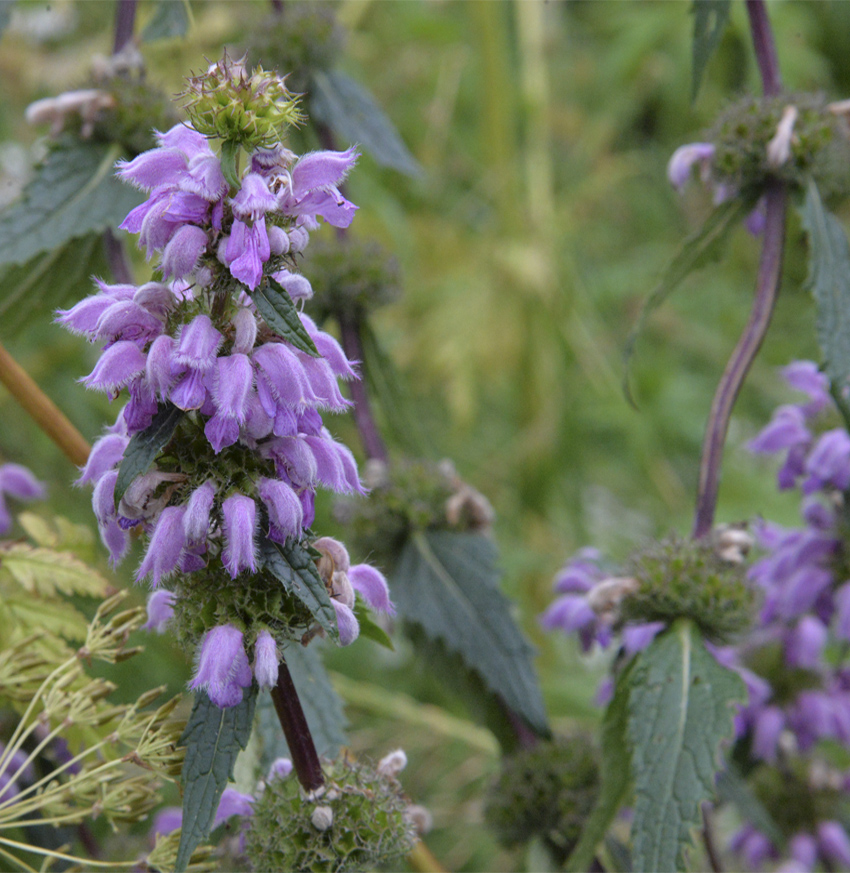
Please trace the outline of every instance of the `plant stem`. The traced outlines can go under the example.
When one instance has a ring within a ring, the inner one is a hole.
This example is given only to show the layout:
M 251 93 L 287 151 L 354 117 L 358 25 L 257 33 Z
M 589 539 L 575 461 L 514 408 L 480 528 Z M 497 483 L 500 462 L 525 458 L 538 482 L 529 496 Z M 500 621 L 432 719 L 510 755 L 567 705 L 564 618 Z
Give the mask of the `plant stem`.
M 371 405 L 364 379 L 349 382 L 349 387 L 354 406 L 353 413 L 364 450 L 368 458 L 388 462 L 388 453 L 373 416 Z M 336 314 L 340 325 L 342 345 L 344 351 L 349 360 L 363 362 L 363 356 L 360 323 L 359 319 L 341 312 Z
M 293 766 L 300 783 L 308 793 L 324 786 L 324 779 L 315 745 L 287 665 L 284 659 L 280 659 L 277 685 L 271 691 L 271 696 L 292 757 Z
M 746 5 L 749 18 L 754 50 L 762 80 L 763 89 L 765 96 L 775 96 L 781 89 L 781 80 L 779 70 L 777 51 L 764 0 L 747 0 Z
M 767 332 L 779 290 L 784 246 L 787 203 L 787 191 L 784 182 L 772 181 L 765 187 L 766 221 L 762 254 L 757 278 L 755 298 L 749 319 L 742 335 L 727 365 L 714 396 L 703 445 L 693 537 L 697 539 L 710 533 L 715 513 L 724 445 L 733 406 L 746 376 Z
M 86 463 L 91 447 L 75 427 L 0 343 L 0 381 L 46 435 L 50 437 L 71 462 L 77 466 L 82 466 Z
M 768 329 L 779 290 L 784 246 L 787 205 L 787 191 L 784 183 L 775 180 L 768 183 L 764 192 L 766 219 L 762 253 L 757 280 L 755 298 L 749 320 L 718 385 L 710 412 L 703 445 L 693 536 L 696 540 L 710 533 L 714 520 L 725 439 L 732 410 L 739 391 Z M 773 96 L 782 89 L 775 43 L 764 0 L 746 0 L 754 48 L 765 96 Z
M 135 21 L 136 4 L 136 0 L 117 0 L 116 5 L 115 25 L 114 34 L 113 54 L 118 54 L 133 37 Z

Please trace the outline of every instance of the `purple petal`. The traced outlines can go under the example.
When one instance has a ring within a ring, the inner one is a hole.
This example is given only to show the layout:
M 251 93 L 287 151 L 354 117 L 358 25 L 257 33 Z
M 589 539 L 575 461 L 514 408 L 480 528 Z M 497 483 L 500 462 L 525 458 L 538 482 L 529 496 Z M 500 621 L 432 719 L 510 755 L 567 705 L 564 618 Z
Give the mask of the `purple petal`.
M 151 587 L 157 588 L 161 581 L 176 569 L 186 543 L 183 528 L 183 517 L 185 513 L 185 506 L 170 506 L 163 510 L 157 522 L 145 556 L 136 574 L 136 581 L 140 583 L 146 576 L 151 575 Z
M 200 409 L 207 400 L 207 391 L 202 371 L 190 370 L 171 390 L 169 396 L 172 403 L 179 408 L 185 410 Z
M 124 451 L 130 439 L 124 434 L 113 433 L 100 438 L 93 446 L 85 465 L 82 469 L 80 477 L 75 481 L 76 486 L 99 480 L 106 472 L 119 464 L 123 457 Z
M 626 626 L 622 632 L 622 641 L 625 654 L 630 656 L 648 647 L 659 633 L 665 629 L 666 623 L 662 621 L 656 621 L 643 624 Z
M 805 424 L 805 417 L 803 411 L 797 406 L 786 405 L 778 408 L 775 412 L 769 424 L 752 440 L 747 445 L 750 451 L 757 453 L 774 453 L 802 443 L 806 443 L 811 439 L 811 435 Z
M 268 186 L 264 178 L 257 173 L 249 172 L 243 177 L 240 190 L 231 200 L 234 216 L 243 221 L 256 221 L 264 216 L 268 212 L 275 210 L 277 203 L 275 196 L 269 191 Z
M 250 359 L 245 354 L 235 354 L 225 357 L 219 357 L 217 361 L 217 375 L 213 392 L 213 400 L 216 406 L 218 414 L 226 418 L 232 418 L 240 423 L 244 422 L 247 414 L 247 402 L 253 382 L 253 370 Z
M 243 634 L 236 628 L 228 624 L 218 626 L 207 632 L 200 647 L 195 674 L 189 686 L 194 690 L 205 689 L 212 702 L 221 708 L 233 706 L 241 702 L 244 688 L 250 687 L 253 677 L 243 645 Z
M 174 376 L 172 370 L 172 362 L 174 354 L 174 340 L 169 335 L 161 335 L 154 340 L 149 349 L 146 362 L 145 374 L 147 382 L 157 397 L 166 398 L 174 382 Z
M 291 487 L 283 481 L 266 478 L 259 478 L 257 482 L 257 488 L 260 497 L 266 505 L 271 523 L 284 537 L 289 536 L 300 538 L 302 534 L 303 510 L 297 496 Z
M 173 606 L 174 594 L 166 589 L 162 588 L 151 593 L 147 602 L 147 610 L 148 620 L 142 629 L 161 634 L 165 632 L 168 621 L 172 618 L 174 611 Z
M 187 168 L 187 156 L 178 148 L 155 148 L 139 155 L 131 161 L 119 161 L 116 167 L 116 174 L 124 181 L 142 190 L 149 191 L 163 185 L 176 185 Z
M 161 264 L 162 273 L 164 278 L 175 277 L 180 278 L 190 274 L 194 269 L 201 255 L 205 250 L 208 240 L 206 232 L 199 227 L 192 225 L 183 225 L 172 237 L 164 249 Z
M 252 816 L 254 799 L 249 795 L 241 793 L 234 788 L 228 787 L 223 791 L 212 826 L 213 830 L 234 815 L 245 817 Z
M 43 499 L 46 495 L 45 485 L 38 480 L 29 469 L 21 465 L 13 463 L 0 464 L 0 491 L 17 499 L 26 500 Z
M 80 335 L 93 336 L 98 321 L 101 315 L 114 304 L 115 300 L 101 294 L 97 294 L 86 298 L 68 310 L 58 310 L 55 320 L 73 333 Z
M 258 634 L 255 646 L 255 654 L 254 675 L 260 688 L 271 688 L 276 686 L 278 680 L 279 664 L 279 653 L 274 639 L 268 631 L 264 630 Z
M 124 386 L 136 377 L 144 373 L 146 360 L 144 353 L 140 351 L 135 343 L 127 341 L 121 341 L 116 343 L 104 352 L 90 375 L 81 380 L 90 388 L 107 392 L 113 392 Z
M 214 502 L 215 488 L 212 481 L 206 481 L 193 491 L 186 505 L 186 509 L 183 521 L 183 527 L 186 540 L 191 544 L 197 544 L 206 542 L 210 524 L 210 513 Z
M 218 350 L 223 340 L 223 336 L 213 325 L 209 317 L 205 315 L 198 315 L 187 325 L 183 328 L 177 349 L 176 362 L 181 365 L 200 371 L 210 370 L 214 366 Z
M 841 867 L 846 868 L 850 867 L 850 839 L 844 827 L 837 821 L 820 822 L 817 828 L 817 836 L 821 851 L 829 860 Z
M 230 496 L 222 504 L 224 524 L 225 547 L 222 554 L 224 565 L 234 580 L 245 569 L 255 573 L 257 568 L 255 539 L 257 523 L 255 502 L 249 497 L 238 493 Z
M 287 292 L 293 301 L 310 299 L 313 295 L 313 290 L 309 281 L 302 275 L 297 273 L 293 273 L 286 269 L 282 269 L 272 274 L 272 276 Z
M 280 778 L 285 778 L 290 775 L 293 769 L 293 764 L 291 760 L 284 757 L 279 757 L 273 762 L 268 772 L 267 781 Z
M 371 608 L 391 615 L 395 615 L 395 608 L 390 600 L 387 582 L 382 573 L 370 565 L 366 564 L 358 564 L 350 568 L 348 572 L 349 582 L 354 589 L 361 594 L 366 602 Z
M 353 612 L 349 607 L 333 598 L 331 602 L 335 610 L 337 619 L 339 634 L 339 645 L 344 646 L 349 645 L 355 641 L 359 635 L 359 625 Z
M 778 739 L 785 725 L 785 716 L 780 708 L 773 706 L 763 708 L 756 716 L 752 746 L 752 751 L 755 757 L 773 764 L 776 760 Z
M 667 171 L 668 179 L 675 188 L 682 189 L 690 177 L 692 169 L 695 165 L 709 166 L 714 157 L 716 147 L 710 143 L 691 143 L 680 147 L 674 152 L 668 164 Z
M 811 416 L 832 403 L 829 391 L 829 380 L 825 373 L 820 372 L 816 364 L 810 361 L 795 361 L 781 370 L 782 375 L 789 386 L 808 395 L 812 401 L 807 406 L 805 411 Z
M 585 597 L 576 595 L 566 594 L 556 599 L 540 617 L 541 626 L 548 631 L 557 628 L 568 634 L 594 624 L 596 620 L 596 615 L 587 602 Z
M 219 454 L 223 448 L 233 445 L 238 441 L 240 433 L 240 427 L 237 421 L 231 418 L 226 418 L 217 413 L 208 420 L 204 427 L 204 432 L 215 453 Z

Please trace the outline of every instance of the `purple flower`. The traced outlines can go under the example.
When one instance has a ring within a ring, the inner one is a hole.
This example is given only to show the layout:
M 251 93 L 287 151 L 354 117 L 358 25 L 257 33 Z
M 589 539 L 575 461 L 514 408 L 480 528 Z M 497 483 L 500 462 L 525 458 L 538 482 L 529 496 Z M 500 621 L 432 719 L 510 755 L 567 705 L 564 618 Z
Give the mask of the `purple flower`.
M 817 836 L 820 849 L 824 857 L 840 867 L 846 868 L 850 867 L 850 839 L 844 827 L 837 821 L 826 821 L 819 824 L 817 830 Z
M 666 623 L 662 621 L 650 622 L 625 626 L 622 631 L 622 637 L 623 649 L 626 655 L 630 656 L 648 647 L 659 633 L 665 629 Z
M 778 407 L 770 422 L 747 446 L 752 452 L 771 454 L 799 444 L 807 444 L 811 439 L 811 435 L 805 424 L 805 415 L 801 407 L 790 405 Z
M 175 356 L 175 362 L 180 365 L 196 371 L 204 372 L 215 366 L 218 350 L 223 340 L 223 335 L 213 326 L 209 316 L 201 314 L 197 316 L 182 329 Z
M 825 373 L 820 372 L 816 364 L 810 361 L 795 361 L 782 369 L 781 373 L 789 386 L 808 395 L 811 402 L 802 408 L 807 417 L 812 417 L 823 409 L 831 405 L 832 401 L 829 391 L 829 380 Z
M 234 706 L 242 701 L 243 689 L 251 685 L 253 676 L 243 644 L 243 633 L 229 624 L 214 627 L 206 633 L 201 645 L 194 677 L 189 686 L 194 690 L 204 689 L 214 704 L 222 708 Z
M 76 480 L 75 484 L 80 485 L 91 482 L 96 482 L 108 471 L 120 463 L 129 440 L 127 435 L 119 433 L 111 433 L 104 436 L 95 442 L 84 467 L 82 468 L 80 477 Z
M 215 487 L 212 481 L 208 480 L 193 491 L 186 506 L 185 514 L 183 518 L 183 528 L 187 543 L 192 544 L 205 543 L 209 532 L 210 522 L 210 514 L 213 504 L 215 493 Z
M 157 521 L 144 558 L 136 574 L 136 581 L 141 581 L 149 575 L 151 576 L 151 588 L 157 588 L 162 580 L 176 570 L 186 544 L 183 522 L 186 507 L 178 506 L 169 506 L 162 511 Z
M 813 669 L 818 666 L 826 644 L 828 635 L 827 629 L 815 616 L 805 615 L 799 621 L 794 629 L 789 633 L 785 651 L 786 661 L 790 666 L 808 669 Z
M 390 600 L 388 585 L 384 575 L 375 568 L 367 564 L 360 564 L 350 567 L 347 573 L 352 588 L 361 594 L 368 606 L 373 609 L 391 615 L 395 615 L 395 608 Z
M 147 609 L 148 621 L 143 625 L 143 629 L 161 634 L 165 631 L 167 624 L 173 616 L 174 594 L 166 589 L 160 588 L 149 595 L 147 603 Z
M 342 646 L 347 646 L 354 642 L 359 636 L 359 624 L 352 609 L 343 603 L 337 600 L 332 598 L 331 602 L 336 613 L 339 636 L 339 644 Z
M 136 377 L 144 373 L 146 360 L 144 354 L 133 341 L 119 341 L 106 350 L 102 355 L 91 374 L 81 380 L 90 388 L 113 394 L 126 385 Z
M 331 225 L 342 228 L 350 226 L 357 208 L 343 197 L 337 187 L 341 183 L 360 155 L 352 148 L 344 152 L 321 151 L 306 155 L 300 158 L 291 172 L 291 184 L 282 188 L 278 200 L 278 208 L 286 214 L 296 216 L 300 223 L 311 229 L 318 227 L 317 217 L 321 217 Z
M 760 710 L 756 716 L 753 737 L 752 751 L 755 757 L 772 763 L 776 761 L 779 736 L 785 725 L 785 717 L 781 709 L 775 706 L 769 706 Z
M 693 166 L 699 166 L 704 183 L 707 179 L 716 150 L 714 145 L 710 143 L 691 143 L 679 147 L 673 154 L 668 164 L 667 171 L 668 179 L 675 188 L 681 190 L 689 180 Z
M 207 233 L 201 228 L 194 225 L 184 225 L 177 230 L 166 245 L 162 257 L 161 269 L 164 278 L 173 277 L 180 278 L 190 274 L 194 269 L 208 242 Z
M 293 765 L 291 760 L 284 757 L 280 757 L 275 760 L 270 767 L 267 777 L 267 781 L 280 778 L 285 778 L 290 775 L 293 769 Z
M 805 465 L 805 472 L 809 475 L 803 486 L 803 491 L 806 495 L 829 486 L 844 492 L 850 485 L 850 436 L 844 429 L 838 428 L 821 435 L 807 459 Z
M 260 688 L 271 688 L 277 685 L 280 658 L 275 640 L 267 630 L 263 630 L 258 634 L 255 644 L 255 655 L 254 674 Z
M 244 570 L 257 571 L 255 538 L 257 529 L 256 508 L 255 501 L 244 495 L 235 493 L 222 502 L 223 526 L 225 545 L 222 556 L 225 567 L 234 579 Z
M 303 508 L 294 490 L 286 483 L 277 479 L 261 478 L 257 481 L 258 494 L 267 508 L 272 529 L 271 538 L 279 542 L 284 542 L 287 537 L 300 538 L 302 534 Z

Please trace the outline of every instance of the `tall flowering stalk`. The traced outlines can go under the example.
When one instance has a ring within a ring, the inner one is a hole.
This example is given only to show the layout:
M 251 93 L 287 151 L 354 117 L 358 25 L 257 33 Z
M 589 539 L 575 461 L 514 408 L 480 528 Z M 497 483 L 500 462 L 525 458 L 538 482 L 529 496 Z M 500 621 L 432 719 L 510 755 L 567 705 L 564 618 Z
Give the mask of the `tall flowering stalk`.
M 284 644 L 315 634 L 314 613 L 267 571 L 264 548 L 299 549 L 333 605 L 339 642 L 345 646 L 357 637 L 356 593 L 377 610 L 392 610 L 383 575 L 367 565 L 351 567 L 342 544 L 310 536 L 316 488 L 321 485 L 339 493 L 364 493 L 352 453 L 323 426 L 322 413 L 348 410 L 337 381 L 358 378 L 338 343 L 294 306 L 311 295 L 310 281 L 297 270 L 297 259 L 321 221 L 347 228 L 357 210 L 338 189 L 358 157 L 356 150 L 295 155 L 282 144 L 283 127 L 299 119 L 296 103 L 281 79 L 258 69 L 252 73 L 226 56 L 203 75 L 190 79 L 185 95 L 191 122 L 157 134 L 158 147 L 118 166 L 118 176 L 150 195 L 122 224 L 156 264 L 158 277 L 142 285 L 97 283 L 98 292 L 57 317 L 66 328 L 102 345 L 103 355 L 83 383 L 116 399 L 126 389 L 130 398 L 107 433 L 96 443 L 78 481 L 93 485 L 93 505 L 102 538 L 115 565 L 126 556 L 134 529 L 144 534 L 145 553 L 135 578 L 152 586 L 149 627 L 160 629 L 168 622 L 197 658 L 192 688 L 203 689 L 220 708 L 238 704 L 248 686 L 275 687 Z M 166 422 L 174 429 L 150 466 L 124 482 L 136 448 Z M 214 137 L 223 138 L 219 154 L 211 147 Z

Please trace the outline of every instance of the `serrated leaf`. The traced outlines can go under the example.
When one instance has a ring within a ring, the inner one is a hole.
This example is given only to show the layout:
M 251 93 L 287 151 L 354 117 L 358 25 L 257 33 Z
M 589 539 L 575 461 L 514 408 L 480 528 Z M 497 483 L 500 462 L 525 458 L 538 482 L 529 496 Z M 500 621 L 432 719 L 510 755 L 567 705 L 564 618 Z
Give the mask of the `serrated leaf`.
M 319 757 L 333 758 L 348 741 L 346 733 L 347 722 L 342 701 L 331 684 L 321 656 L 319 645 L 315 641 L 306 647 L 295 644 L 289 645 L 283 653 L 306 718 Z M 258 729 L 262 743 L 259 776 L 264 778 L 274 760 L 279 757 L 289 757 L 290 753 L 270 695 L 262 694 L 258 702 Z
M 262 538 L 260 544 L 260 558 L 265 569 L 281 582 L 286 592 L 298 598 L 307 608 L 315 619 L 334 641 L 338 639 L 338 628 L 336 614 L 323 581 L 308 551 L 300 543 L 289 540 L 283 546 L 266 538 Z
M 36 170 L 20 199 L 0 213 L 0 264 L 24 264 L 38 254 L 58 248 L 70 240 L 118 226 L 132 209 L 141 203 L 144 195 L 114 177 L 114 165 L 122 153 L 119 146 L 89 142 L 83 143 L 68 137 L 57 142 Z
M 581 836 L 566 864 L 566 873 L 580 873 L 591 868 L 594 857 L 618 811 L 627 796 L 631 782 L 631 758 L 627 736 L 627 722 L 629 707 L 630 676 L 633 663 L 627 666 L 617 678 L 614 695 L 607 707 L 602 723 L 600 789 L 596 804 L 582 831 Z
M 255 686 L 245 690 L 242 702 L 233 707 L 219 708 L 202 692 L 197 692 L 192 712 L 179 744 L 187 747 L 182 771 L 183 793 L 183 812 L 180 842 L 174 869 L 178 873 L 185 870 L 193 851 L 208 837 L 222 793 L 232 776 L 234 764 L 239 751 L 246 748 L 251 734 L 257 691 Z
M 185 36 L 188 31 L 191 20 L 191 12 L 187 0 L 159 0 L 153 15 L 141 35 L 142 42 L 150 42 L 158 40 Z
M 636 870 L 685 870 L 685 848 L 691 843 L 691 830 L 700 824 L 700 804 L 715 797 L 715 778 L 720 766 L 720 745 L 734 734 L 733 705 L 746 701 L 745 684 L 737 674 L 721 666 L 707 650 L 698 629 L 688 620 L 680 619 L 636 657 L 631 674 L 627 733 L 631 748 L 635 796 L 632 835 L 633 864 Z
M 358 144 L 364 147 L 380 165 L 392 168 L 413 177 L 422 175 L 422 168 L 406 147 L 395 127 L 368 91 L 340 70 L 322 71 L 314 70 L 311 77 L 310 98 L 311 117 L 316 121 L 328 125 L 339 138 L 350 144 Z
M 635 325 L 627 338 L 624 350 L 624 367 L 623 390 L 630 403 L 634 404 L 629 384 L 630 367 L 637 341 L 641 335 L 649 317 L 669 296 L 691 272 L 720 257 L 723 244 L 739 219 L 754 206 L 753 199 L 736 198 L 717 205 L 699 229 L 685 240 L 672 260 L 665 268 L 657 285 L 644 303 Z
M 824 367 L 834 389 L 840 394 L 850 382 L 850 248 L 841 222 L 824 207 L 817 186 L 813 180 L 808 181 L 801 220 L 809 236 L 810 260 L 808 284 L 814 296 L 817 308 L 817 335 L 824 359 Z
M 56 550 L 70 551 L 82 558 L 94 557 L 93 553 L 94 539 L 91 529 L 84 524 L 77 524 L 62 516 L 58 516 L 47 519 L 29 511 L 21 511 L 17 517 L 18 522 L 35 545 Z
M 186 413 L 169 402 L 161 404 L 149 427 L 133 436 L 128 444 L 119 468 L 114 491 L 116 508 L 129 486 L 135 478 L 147 472 L 156 457 L 170 441 L 177 426 Z
M 479 534 L 430 531 L 413 533 L 401 553 L 390 587 L 397 610 L 404 619 L 421 627 L 426 636 L 443 642 L 448 649 L 461 655 L 468 667 L 478 672 L 487 685 L 538 734 L 547 735 L 549 731 L 542 697 L 532 663 L 534 652 L 511 617 L 511 603 L 500 591 L 496 549 L 491 540 Z
M 66 601 L 50 601 L 40 598 L 17 596 L 4 596 L 4 605 L 14 618 L 17 629 L 24 634 L 33 632 L 46 631 L 67 640 L 82 641 L 86 639 L 89 624 L 86 618 Z
M 693 65 L 693 76 L 691 100 L 695 102 L 704 73 L 709 61 L 721 38 L 730 18 L 731 0 L 693 0 L 691 11 L 694 16 L 694 30 L 692 51 Z
M 311 337 L 302 323 L 295 305 L 287 292 L 276 280 L 269 276 L 251 295 L 252 299 L 261 315 L 271 329 L 296 348 L 314 357 L 321 357 Z
M 92 275 L 107 275 L 108 265 L 104 256 L 102 237 L 93 233 L 76 239 L 69 240 L 51 251 L 39 253 L 22 265 L 8 265 L 0 271 L 0 337 L 16 336 L 32 321 L 50 321 L 56 309 L 75 303 L 92 292 Z
M 51 596 L 58 592 L 104 598 L 109 584 L 106 579 L 89 566 L 71 554 L 18 543 L 0 551 L 0 566 L 9 573 L 25 590 L 45 596 Z
M 393 652 L 394 646 L 391 639 L 383 628 L 374 621 L 368 606 L 358 592 L 355 602 L 354 613 L 359 625 L 360 631 L 360 636 L 370 639 Z

